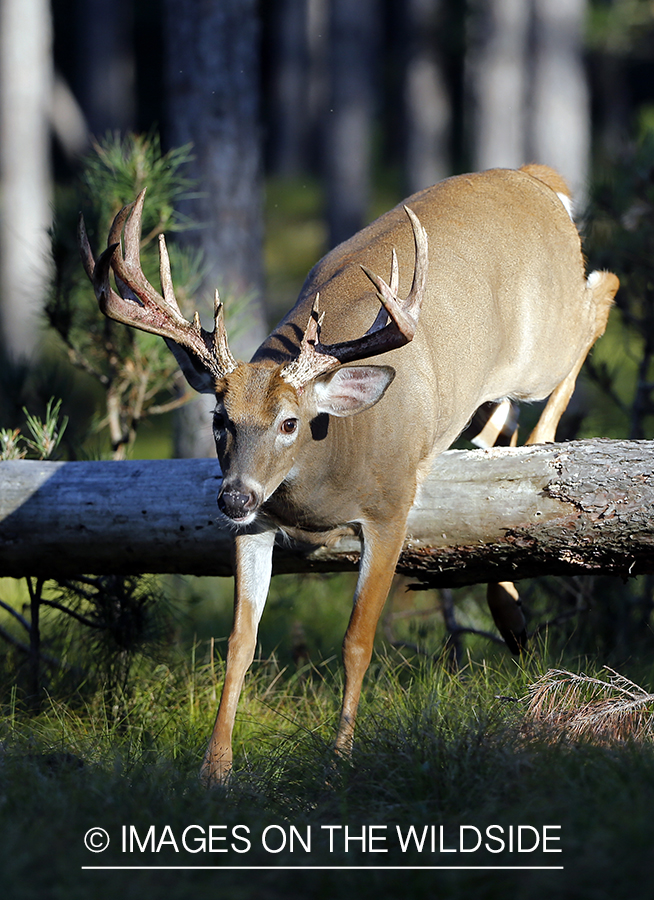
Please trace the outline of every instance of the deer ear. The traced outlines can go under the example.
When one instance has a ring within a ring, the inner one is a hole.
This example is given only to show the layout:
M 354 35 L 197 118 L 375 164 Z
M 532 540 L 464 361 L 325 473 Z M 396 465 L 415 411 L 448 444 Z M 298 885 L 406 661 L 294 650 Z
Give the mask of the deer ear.
M 192 354 L 180 345 L 171 339 L 164 338 L 165 342 L 177 361 L 183 373 L 191 387 L 200 393 L 208 393 L 213 394 L 215 390 L 215 383 L 214 376 L 203 365 L 200 359 Z
M 351 416 L 372 406 L 380 400 L 395 376 L 395 370 L 387 366 L 358 366 L 354 367 L 343 367 L 328 375 L 314 381 L 314 393 L 318 412 L 343 417 Z

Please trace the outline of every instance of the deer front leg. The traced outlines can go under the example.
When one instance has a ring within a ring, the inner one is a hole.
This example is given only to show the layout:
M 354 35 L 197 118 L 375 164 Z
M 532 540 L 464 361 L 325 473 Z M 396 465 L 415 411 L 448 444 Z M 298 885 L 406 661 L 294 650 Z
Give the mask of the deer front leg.
M 335 747 L 338 753 L 349 754 L 352 747 L 355 722 L 364 677 L 370 663 L 377 624 L 389 591 L 405 536 L 405 522 L 399 528 L 391 523 L 385 524 L 383 537 L 378 531 L 363 527 L 363 547 L 353 609 L 343 643 L 343 656 L 345 679 L 342 707 Z
M 214 727 L 200 772 L 200 778 L 207 788 L 227 782 L 232 766 L 232 735 L 237 707 L 246 673 L 253 660 L 256 643 L 258 625 L 266 602 L 272 571 L 272 556 L 275 532 L 271 530 L 253 534 L 240 534 L 235 537 L 233 556 L 235 585 L 234 620 L 229 640 L 224 683 L 218 711 Z

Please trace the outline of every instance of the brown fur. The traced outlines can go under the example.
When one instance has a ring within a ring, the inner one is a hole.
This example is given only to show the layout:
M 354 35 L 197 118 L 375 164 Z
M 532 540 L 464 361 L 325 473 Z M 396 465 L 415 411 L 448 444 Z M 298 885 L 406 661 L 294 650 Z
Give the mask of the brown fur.
M 568 198 L 572 196 L 569 186 L 563 177 L 555 170 L 545 165 L 532 163 L 522 166 L 519 171 L 523 172 L 539 180 L 548 186 L 556 193 L 564 193 Z

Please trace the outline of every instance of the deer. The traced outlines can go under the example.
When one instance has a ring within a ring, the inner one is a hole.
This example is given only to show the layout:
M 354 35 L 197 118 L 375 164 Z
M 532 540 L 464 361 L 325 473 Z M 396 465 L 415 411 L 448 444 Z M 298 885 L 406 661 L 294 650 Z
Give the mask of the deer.
M 586 273 L 579 234 L 573 220 L 569 187 L 555 170 L 533 163 L 516 170 L 498 169 L 452 177 L 414 194 L 332 250 L 310 271 L 296 302 L 247 363 L 235 359 L 229 349 L 222 302 L 215 292 L 213 331 L 204 330 L 197 312 L 191 322 L 183 316 L 176 301 L 165 239 L 159 236 L 161 293 L 145 279 L 138 256 L 144 193 L 118 213 L 108 234 L 107 249 L 95 260 L 81 220 L 78 245 L 102 313 L 114 320 L 163 337 L 193 389 L 215 395 L 213 433 L 223 479 L 217 497 L 219 513 L 233 531 L 234 617 L 228 644 L 224 682 L 215 723 L 201 768 L 201 778 L 208 787 L 227 783 L 233 770 L 232 737 L 243 680 L 254 658 L 258 627 L 270 587 L 274 542 L 285 537 L 320 546 L 349 533 L 361 538 L 361 554 L 352 610 L 343 641 L 344 688 L 334 750 L 338 757 L 350 754 L 362 684 L 372 656 L 375 632 L 405 540 L 408 513 L 435 458 L 453 443 L 479 409 L 499 409 L 518 401 L 548 400 L 527 443 L 552 442 L 587 353 L 604 330 L 619 280 L 608 271 Z M 516 638 L 525 628 L 512 585 L 504 582 L 491 592 L 500 629 Z M 388 282 L 378 274 L 391 264 Z

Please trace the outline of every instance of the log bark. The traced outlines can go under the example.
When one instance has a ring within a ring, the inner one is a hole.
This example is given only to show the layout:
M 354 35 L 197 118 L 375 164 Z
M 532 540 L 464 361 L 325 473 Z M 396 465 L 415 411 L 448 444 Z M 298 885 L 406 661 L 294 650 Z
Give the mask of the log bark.
M 438 458 L 417 497 L 409 518 L 407 539 L 398 569 L 426 585 L 441 586 L 518 579 L 546 574 L 602 573 L 626 576 L 654 572 L 654 442 L 588 441 L 483 451 L 449 451 Z M 230 533 L 219 518 L 215 500 L 222 475 L 214 459 L 113 462 L 58 462 L 12 461 L 0 463 L 0 576 L 70 577 L 77 574 L 126 573 L 184 573 L 200 575 L 230 575 Z M 276 548 L 276 572 L 331 571 L 356 568 L 359 557 L 359 540 L 350 537 L 327 549 L 287 545 Z

